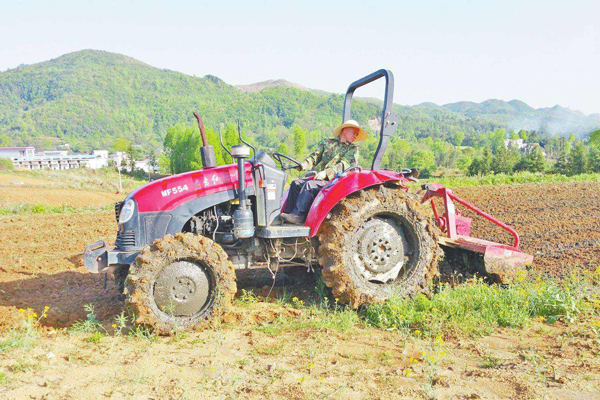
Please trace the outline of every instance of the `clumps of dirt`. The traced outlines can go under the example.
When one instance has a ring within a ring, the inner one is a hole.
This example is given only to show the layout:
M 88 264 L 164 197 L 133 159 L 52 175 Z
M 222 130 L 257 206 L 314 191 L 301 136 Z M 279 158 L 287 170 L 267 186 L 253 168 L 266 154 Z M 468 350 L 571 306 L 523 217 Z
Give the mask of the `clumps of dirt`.
M 600 182 L 561 182 L 559 183 L 537 183 L 514 185 L 488 186 L 460 188 L 454 190 L 455 194 L 511 226 L 520 234 L 522 250 L 534 256 L 533 269 L 556 276 L 566 275 L 572 267 L 581 266 L 592 269 L 600 264 L 600 230 L 598 226 L 600 219 Z M 474 219 L 471 232 L 472 236 L 503 243 L 512 244 L 512 236 L 500 228 L 467 211 L 463 214 Z
M 43 325 L 57 328 L 69 326 L 76 321 L 87 318 L 84 305 L 93 303 L 98 318 L 109 323 L 123 308 L 123 303 L 118 300 L 119 293 L 111 276 L 107 277 L 105 286 L 104 275 L 89 274 L 81 264 L 81 255 L 86 245 L 100 239 L 114 241 L 115 222 L 111 212 L 93 212 L 95 213 L 69 214 L 31 215 L 0 218 L 0 309 L 0 330 L 14 322 L 19 308 L 31 309 L 40 315 L 45 306 L 49 306 L 48 317 L 42 320 Z

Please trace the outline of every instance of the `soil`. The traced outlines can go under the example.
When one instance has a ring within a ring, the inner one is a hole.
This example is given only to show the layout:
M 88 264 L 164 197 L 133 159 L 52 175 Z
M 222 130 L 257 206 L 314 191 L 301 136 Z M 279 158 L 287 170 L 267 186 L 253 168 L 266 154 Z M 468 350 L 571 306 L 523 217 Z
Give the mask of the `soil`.
M 555 276 L 567 274 L 571 268 L 580 266 L 594 270 L 600 263 L 600 182 L 562 182 L 555 183 L 488 186 L 455 189 L 455 194 L 516 229 L 520 235 L 522 250 L 534 256 L 533 268 Z M 512 245 L 512 236 L 496 226 L 476 217 L 473 223 L 471 235 Z M 471 212 L 465 212 L 465 216 L 472 216 Z
M 153 340 L 106 336 L 96 343 L 81 335 L 73 335 L 65 328 L 86 317 L 85 304 L 93 304 L 98 318 L 110 331 L 115 317 L 125 309 L 112 278 L 88 273 L 82 265 L 83 246 L 100 239 L 113 241 L 115 233 L 114 214 L 110 211 L 84 211 L 77 213 L 0 216 L 0 332 L 6 331 L 22 314 L 16 310 L 23 308 L 40 313 L 49 305 L 48 317 L 42 320 L 42 336 L 31 349 L 0 353 L 0 397 L 9 399 L 34 398 L 208 398 L 423 398 L 488 399 L 503 398 L 600 399 L 600 347 L 589 332 L 590 321 L 580 321 L 571 325 L 534 323 L 523 330 L 501 330 L 485 338 L 458 340 L 443 345 L 444 353 L 435 362 L 413 361 L 432 351 L 429 343 L 373 328 L 354 328 L 348 331 L 324 331 L 300 327 L 274 334 L 260 327 L 307 311 L 262 300 L 249 309 L 237 305 L 219 328 Z M 520 185 L 456 189 L 455 193 L 516 228 L 521 235 L 523 250 L 535 255 L 534 268 L 556 275 L 566 274 L 575 266 L 594 268 L 600 264 L 600 183 L 524 184 Z M 257 294 L 297 296 L 303 300 L 314 294 L 303 270 L 282 274 L 272 291 L 265 276 L 247 271 L 238 273 L 239 290 L 253 288 Z M 489 239 L 507 241 L 511 239 L 490 225 L 476 222 L 471 233 Z M 112 204 L 113 198 L 89 196 L 75 206 Z M 85 198 L 81 191 L 65 189 L 57 202 L 65 198 Z M 7 205 L 3 196 L 0 208 Z

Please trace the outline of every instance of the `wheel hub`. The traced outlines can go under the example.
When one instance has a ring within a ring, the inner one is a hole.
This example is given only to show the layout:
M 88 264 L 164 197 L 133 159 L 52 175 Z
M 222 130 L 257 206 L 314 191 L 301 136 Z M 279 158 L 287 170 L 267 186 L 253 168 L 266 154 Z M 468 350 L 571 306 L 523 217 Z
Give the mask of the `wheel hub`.
M 362 275 L 370 281 L 385 283 L 397 277 L 403 267 L 405 255 L 405 239 L 401 228 L 396 225 L 393 221 L 386 219 L 374 218 L 363 225 L 357 234 L 357 251 L 353 257 Z
M 193 316 L 202 310 L 208 302 L 210 293 L 210 279 L 205 269 L 202 265 L 188 261 L 177 261 L 166 266 L 162 271 L 155 283 L 154 290 L 154 297 L 156 304 L 160 310 L 170 315 L 177 316 Z

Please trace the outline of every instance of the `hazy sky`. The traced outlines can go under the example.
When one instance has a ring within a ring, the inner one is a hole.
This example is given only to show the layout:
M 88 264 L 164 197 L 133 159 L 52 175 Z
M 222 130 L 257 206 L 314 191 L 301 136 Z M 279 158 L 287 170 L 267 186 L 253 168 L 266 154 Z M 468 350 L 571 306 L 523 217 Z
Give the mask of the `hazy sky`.
M 313 88 L 342 93 L 350 82 L 379 68 L 391 69 L 396 77 L 395 103 L 414 104 L 430 101 L 440 104 L 465 100 L 480 102 L 489 98 L 508 100 L 518 98 L 537 108 L 560 105 L 588 113 L 600 112 L 600 0 L 534 1 L 528 0 L 480 1 L 311 1 L 153 1 L 59 1 L 0 0 L 0 70 L 51 59 L 66 53 L 88 48 L 104 50 L 125 54 L 154 66 L 199 76 L 213 74 L 232 84 L 247 84 L 269 79 L 283 78 Z M 378 87 L 356 93 L 365 96 L 380 96 Z

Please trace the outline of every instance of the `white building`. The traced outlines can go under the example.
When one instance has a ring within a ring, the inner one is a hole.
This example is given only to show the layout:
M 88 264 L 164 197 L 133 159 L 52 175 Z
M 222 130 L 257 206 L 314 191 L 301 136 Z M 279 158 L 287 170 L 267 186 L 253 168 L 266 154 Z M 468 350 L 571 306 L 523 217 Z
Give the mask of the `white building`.
M 506 139 L 504 142 L 505 148 L 510 149 L 517 149 L 522 153 L 528 155 L 533 151 L 535 147 L 539 147 L 543 155 L 546 156 L 546 153 L 543 147 L 542 147 L 537 143 L 525 143 L 524 139 Z
M 4 148 L 0 148 L 0 158 L 4 158 L 9 159 L 25 157 L 34 156 L 35 154 L 35 147 L 6 147 Z
M 91 159 L 88 166 L 87 167 L 92 169 L 96 169 L 105 167 L 109 167 L 108 166 L 109 155 L 107 150 L 94 150 L 91 155 L 95 157 L 96 158 Z
M 92 155 L 68 155 L 67 150 L 56 150 L 46 151 L 36 155 L 33 147 L 26 148 L 0 148 L 0 154 L 10 154 L 12 157 L 5 157 L 11 159 L 15 168 L 30 169 L 43 169 L 64 170 L 84 167 L 92 169 L 96 169 L 108 166 L 108 151 L 104 150 L 95 150 Z

